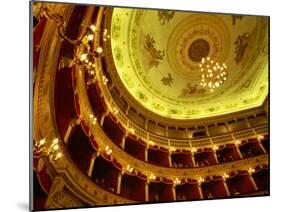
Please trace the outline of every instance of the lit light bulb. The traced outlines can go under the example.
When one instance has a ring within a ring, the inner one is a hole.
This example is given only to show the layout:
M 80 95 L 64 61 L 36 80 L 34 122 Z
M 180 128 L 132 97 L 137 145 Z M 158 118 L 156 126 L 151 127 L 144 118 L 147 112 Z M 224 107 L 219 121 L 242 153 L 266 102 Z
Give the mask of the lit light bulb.
M 93 41 L 94 37 L 94 36 L 95 35 L 91 34 L 89 35 L 88 36 L 88 40 Z
M 58 150 L 59 146 L 57 145 L 56 144 L 53 148 L 55 151 Z
M 91 25 L 90 28 L 92 31 L 93 32 L 97 31 L 96 30 L 96 26 L 95 25 Z
M 229 175 L 225 173 L 223 175 L 224 180 L 225 179 L 229 178 Z
M 45 139 L 41 139 L 39 142 L 39 146 L 44 145 L 46 140 Z
M 96 50 L 97 53 L 100 54 L 104 51 L 103 50 L 101 47 L 98 47 Z
M 86 60 L 87 56 L 87 54 L 85 53 L 83 54 L 81 54 L 80 59 L 81 61 Z
M 56 160 L 62 157 L 62 153 L 58 152 L 60 153 L 57 153 L 56 158 Z
M 56 138 L 53 140 L 53 144 L 57 144 L 58 142 L 58 138 Z

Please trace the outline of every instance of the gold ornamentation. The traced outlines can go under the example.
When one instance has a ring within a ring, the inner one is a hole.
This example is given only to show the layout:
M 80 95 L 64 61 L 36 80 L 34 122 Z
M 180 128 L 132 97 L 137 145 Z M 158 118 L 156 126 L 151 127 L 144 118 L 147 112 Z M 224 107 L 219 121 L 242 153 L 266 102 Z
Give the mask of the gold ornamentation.
M 47 5 L 44 5 L 42 11 L 41 16 L 49 19 L 54 21 L 57 25 L 57 29 L 59 34 L 62 39 L 68 42 L 73 45 L 77 48 L 77 52 L 72 62 L 71 63 L 71 67 L 74 63 L 78 65 L 82 65 L 89 70 L 93 70 L 94 68 L 94 58 L 99 57 L 102 53 L 102 48 L 100 47 L 93 48 L 93 41 L 96 35 L 95 33 L 98 31 L 95 25 L 91 25 L 91 26 L 86 28 L 85 32 L 82 34 L 76 39 L 75 40 L 70 38 L 66 35 L 66 26 L 67 26 L 66 22 L 63 17 L 63 16 L 55 12 Z M 105 30 L 102 37 L 107 39 L 109 38 L 107 32 L 107 30 Z M 60 64 L 60 66 L 62 65 L 64 64 Z
M 159 21 L 161 25 L 163 25 L 167 22 L 168 22 L 174 17 L 175 13 L 175 11 L 159 10 L 158 13 Z
M 173 79 L 170 73 L 169 72 L 167 77 L 163 77 L 161 80 L 163 85 L 165 85 L 171 87 L 173 82 Z
M 188 55 L 191 60 L 195 62 L 200 62 L 202 58 L 207 57 L 209 53 L 210 49 L 210 46 L 208 42 L 204 39 L 198 39 L 191 43 L 188 50 Z
M 236 23 L 236 21 L 237 19 L 242 20 L 243 16 L 241 15 L 232 15 L 232 25 L 235 25 Z
M 56 161 L 63 156 L 59 149 L 58 139 L 57 138 L 52 141 L 51 145 L 46 144 L 46 139 L 43 139 L 36 143 L 35 144 L 33 148 L 33 154 L 34 158 L 38 158 L 39 159 L 37 170 L 39 173 L 42 169 L 44 164 L 43 161 L 44 160 L 39 160 L 43 158 L 44 157 L 49 157 L 50 161 Z
M 178 96 L 182 98 L 183 97 L 187 97 L 191 95 L 198 94 L 202 94 L 206 93 L 206 89 L 204 88 L 200 88 L 199 89 L 198 84 L 194 84 L 188 83 L 186 84 L 186 88 L 184 88 L 181 90 L 181 94 Z
M 228 76 L 228 72 L 226 64 L 224 63 L 221 64 L 212 60 L 208 57 L 206 58 L 202 58 L 202 60 L 200 64 L 199 64 L 201 75 L 201 81 L 200 85 L 204 88 L 208 89 L 211 92 L 218 88 L 227 80 Z
M 235 56 L 235 61 L 238 65 L 240 63 L 245 52 L 248 46 L 249 40 L 249 33 L 245 33 L 243 34 L 238 36 L 235 42 L 234 43 L 235 47 L 235 51 L 236 57 Z
M 159 63 L 160 63 L 159 60 L 163 60 L 165 53 L 165 51 L 158 50 L 154 47 L 155 43 L 155 41 L 148 33 L 145 37 L 145 46 L 144 46 L 146 50 L 150 53 L 151 58 L 149 66 L 149 68 L 156 67 L 158 67 Z

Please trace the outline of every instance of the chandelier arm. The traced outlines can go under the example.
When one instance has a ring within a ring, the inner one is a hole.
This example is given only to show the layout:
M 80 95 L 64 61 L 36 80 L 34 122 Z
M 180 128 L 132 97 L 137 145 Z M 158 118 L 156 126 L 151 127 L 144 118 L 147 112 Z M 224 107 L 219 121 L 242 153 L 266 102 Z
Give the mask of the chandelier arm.
M 67 36 L 66 33 L 66 23 L 63 17 L 60 15 L 51 11 L 51 9 L 47 6 L 44 7 L 42 14 L 43 16 L 56 22 L 58 26 L 58 32 L 61 38 L 65 40 L 73 45 L 79 45 L 84 37 L 88 34 L 89 29 L 87 29 L 85 33 L 84 33 L 76 39 L 72 39 Z

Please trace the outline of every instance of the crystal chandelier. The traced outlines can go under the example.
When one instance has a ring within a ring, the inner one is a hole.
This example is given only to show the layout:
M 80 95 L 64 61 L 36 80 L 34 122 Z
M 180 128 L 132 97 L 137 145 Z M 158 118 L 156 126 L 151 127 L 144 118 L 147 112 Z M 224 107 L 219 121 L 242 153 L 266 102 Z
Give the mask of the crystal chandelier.
M 200 63 L 199 65 L 201 73 L 201 80 L 200 85 L 205 88 L 211 92 L 213 92 L 215 89 L 220 87 L 228 78 L 228 71 L 227 67 L 225 63 L 221 64 L 217 62 L 215 62 L 208 57 L 206 58 L 202 58 Z

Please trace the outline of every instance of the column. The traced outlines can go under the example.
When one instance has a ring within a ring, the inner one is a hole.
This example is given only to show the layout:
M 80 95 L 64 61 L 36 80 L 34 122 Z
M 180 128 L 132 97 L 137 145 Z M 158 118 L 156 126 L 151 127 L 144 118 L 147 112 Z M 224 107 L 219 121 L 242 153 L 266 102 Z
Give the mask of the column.
M 149 181 L 146 181 L 145 186 L 145 201 L 148 202 L 149 200 Z
M 123 135 L 122 140 L 121 146 L 123 150 L 124 148 L 125 150 L 125 142 L 127 137 L 127 133 L 126 135 Z
M 89 170 L 88 168 L 88 173 L 87 173 L 90 178 L 91 176 L 93 171 L 94 165 L 94 163 L 97 157 L 98 157 L 98 153 L 94 152 L 96 153 L 93 153 L 90 163 Z
M 267 153 L 267 152 L 261 142 L 261 140 L 258 140 L 258 144 L 259 146 L 266 155 Z
M 210 134 L 207 126 L 205 126 L 205 130 L 208 137 L 210 136 Z
M 213 149 L 214 157 L 216 161 L 217 164 L 219 164 L 218 158 L 217 157 L 216 150 Z
M 70 136 L 71 132 L 74 127 L 72 123 L 73 122 L 71 122 L 68 127 L 66 132 L 64 136 L 64 141 L 66 145 L 68 142 L 68 140 Z
M 172 186 L 173 200 L 176 201 L 177 200 L 176 193 L 176 185 L 173 184 Z
M 170 150 L 169 153 L 168 157 L 169 163 L 169 167 L 172 167 L 172 155 L 171 157 L 172 154 Z
M 120 194 L 121 190 L 122 177 L 123 173 L 123 172 L 119 172 L 118 175 L 117 189 L 117 194 Z
M 227 194 L 227 196 L 231 196 L 230 193 L 229 188 L 228 190 L 228 186 L 226 182 L 226 179 L 223 179 L 223 184 Z
M 148 119 L 145 119 L 145 130 L 147 130 L 148 126 Z
M 258 190 L 258 188 L 253 178 L 252 173 L 249 173 L 249 176 L 250 180 L 252 183 L 256 191 Z
M 191 157 L 192 155 L 192 159 L 193 167 L 196 167 L 196 163 L 194 155 L 194 153 L 193 151 Z
M 105 118 L 109 113 L 108 109 L 105 113 L 104 111 L 104 114 L 102 114 L 100 122 L 100 126 L 103 126 L 104 120 Z
M 225 122 L 225 126 L 228 133 L 230 132 L 230 129 L 227 122 Z
M 239 145 L 237 144 L 235 144 L 236 149 L 240 157 L 240 159 L 243 159 L 243 156 L 239 148 Z
M 148 147 L 146 145 L 145 152 L 145 162 L 149 161 L 148 160 Z
M 68 141 L 68 140 L 71 134 L 72 130 L 75 126 L 80 124 L 81 120 L 78 118 L 76 119 L 72 119 L 71 123 L 70 123 L 64 136 L 64 141 L 67 145 Z
M 246 124 L 248 128 L 251 128 L 251 126 L 248 120 L 248 118 L 245 118 Z
M 125 111 L 125 113 L 127 116 L 130 108 L 130 106 L 129 105 L 128 105 Z
M 198 189 L 200 197 L 200 199 L 203 199 L 204 198 L 201 186 L 201 183 L 198 182 L 197 186 L 198 184 Z

